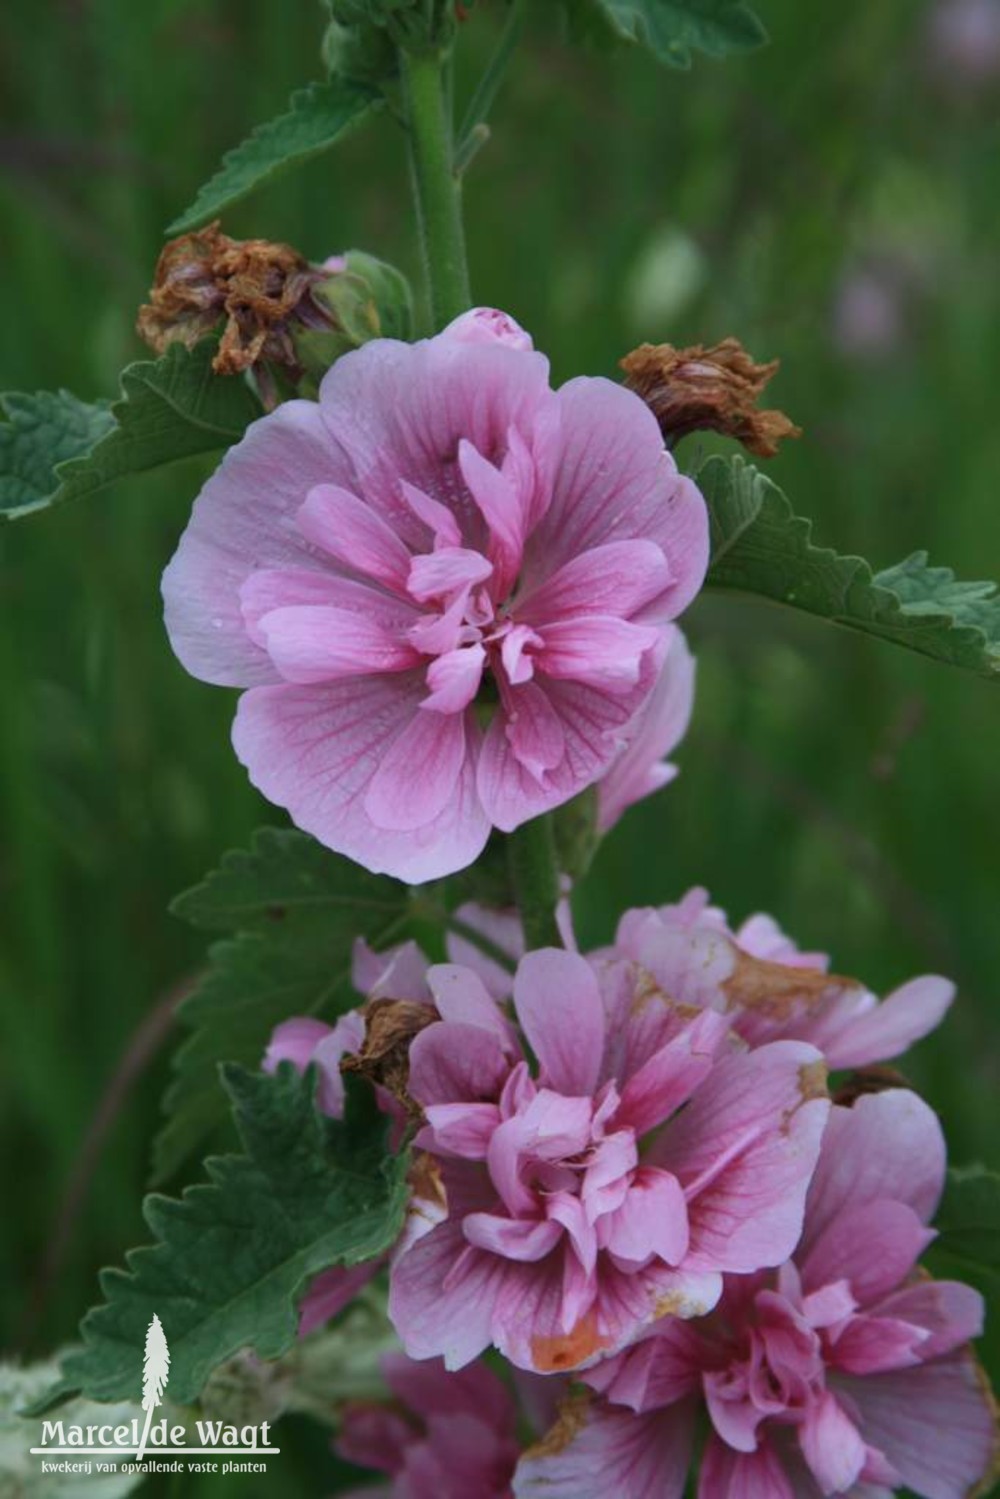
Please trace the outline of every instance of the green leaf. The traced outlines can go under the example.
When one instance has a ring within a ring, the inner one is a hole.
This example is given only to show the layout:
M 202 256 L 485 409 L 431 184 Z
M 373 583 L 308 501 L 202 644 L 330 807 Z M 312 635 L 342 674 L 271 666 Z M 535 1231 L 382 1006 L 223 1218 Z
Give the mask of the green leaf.
M 955 1257 L 979 1269 L 1000 1272 L 1000 1174 L 978 1164 L 949 1170 L 944 1193 L 936 1220 L 939 1236 L 934 1246 L 936 1251 Z
M 161 359 L 131 363 L 121 374 L 121 397 L 112 405 L 86 405 L 67 393 L 0 396 L 10 422 L 0 425 L 0 512 L 15 517 L 58 502 L 86 497 L 119 480 L 161 467 L 181 458 L 217 451 L 239 440 L 248 424 L 261 414 L 261 406 L 246 384 L 236 378 L 215 376 L 210 369 L 216 346 L 210 340 L 190 351 L 176 344 Z
M 61 1391 L 78 1390 L 95 1400 L 134 1399 L 140 1389 L 145 1333 L 154 1313 L 161 1321 L 170 1352 L 168 1391 L 171 1402 L 184 1405 L 195 1400 L 212 1371 L 242 1348 L 252 1347 L 262 1359 L 278 1358 L 296 1339 L 298 1300 L 311 1278 L 331 1265 L 350 1265 L 379 1256 L 395 1242 L 402 1228 L 407 1202 L 407 1154 L 387 1155 L 387 1128 L 368 1086 L 350 1087 L 344 1123 L 325 1118 L 314 1106 L 315 1070 L 301 1077 L 289 1063 L 271 1077 L 232 1066 L 223 1068 L 224 1085 L 231 1099 L 244 1153 L 207 1160 L 208 1181 L 188 1188 L 179 1200 L 153 1194 L 145 1200 L 144 1216 L 156 1242 L 126 1255 L 127 1269 L 105 1269 L 100 1278 L 105 1303 L 86 1315 L 80 1328 L 84 1346 L 65 1358 Z
M 175 1076 L 164 1101 L 169 1117 L 154 1147 L 154 1179 L 165 1181 L 225 1116 L 225 1101 L 218 1086 L 217 1069 L 220 1060 L 258 1065 L 274 1025 L 295 1014 L 335 1013 L 357 999 L 349 985 L 352 946 L 359 936 L 378 949 L 403 936 L 410 909 L 408 888 L 386 877 L 371 874 L 296 830 L 262 829 L 254 837 L 250 850 L 229 852 L 200 885 L 178 897 L 171 910 L 198 928 L 238 934 L 211 947 L 208 967 L 193 993 L 182 1004 L 178 1015 L 193 1032 L 175 1057 Z
M 768 41 L 766 30 L 746 0 L 582 0 L 584 7 L 597 8 L 621 39 L 647 47 L 663 64 L 687 70 L 693 49 L 718 58 L 755 49 Z
M 67 391 L 30 394 L 11 393 L 0 395 L 0 404 L 8 420 L 0 426 L 0 512 L 10 517 L 23 515 L 51 504 L 61 484 L 54 471 L 60 464 L 90 451 L 115 425 L 108 403 L 86 404 Z
M 813 544 L 811 521 L 795 514 L 781 489 L 738 456 L 729 460 L 713 455 L 696 476 L 709 507 L 712 553 L 707 585 L 747 593 L 809 612 L 838 624 L 906 647 L 930 657 L 993 678 L 1000 672 L 1000 598 L 993 582 L 957 582 L 951 569 L 928 566 L 926 553 L 916 553 L 898 565 L 874 574 L 866 560 Z
M 357 83 L 335 78 L 325 83 L 313 83 L 292 95 L 287 112 L 259 126 L 239 145 L 226 154 L 217 173 L 201 188 L 191 206 L 168 226 L 168 234 L 176 235 L 192 229 L 212 219 L 257 188 L 275 179 L 280 173 L 327 150 L 381 105 L 379 95 Z

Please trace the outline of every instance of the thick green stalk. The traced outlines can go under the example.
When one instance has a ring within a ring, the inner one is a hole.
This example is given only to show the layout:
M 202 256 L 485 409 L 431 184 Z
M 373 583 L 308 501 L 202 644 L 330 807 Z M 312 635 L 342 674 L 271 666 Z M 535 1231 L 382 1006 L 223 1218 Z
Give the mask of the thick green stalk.
M 400 53 L 416 205 L 429 304 L 435 332 L 471 306 L 471 300 L 459 182 L 454 166 L 452 123 L 446 110 L 443 63 L 440 56 L 430 53 L 411 54 L 404 51 Z
M 509 867 L 528 949 L 562 945 L 555 918 L 555 910 L 560 896 L 558 864 L 551 816 L 547 814 L 523 824 L 509 835 L 507 842 Z

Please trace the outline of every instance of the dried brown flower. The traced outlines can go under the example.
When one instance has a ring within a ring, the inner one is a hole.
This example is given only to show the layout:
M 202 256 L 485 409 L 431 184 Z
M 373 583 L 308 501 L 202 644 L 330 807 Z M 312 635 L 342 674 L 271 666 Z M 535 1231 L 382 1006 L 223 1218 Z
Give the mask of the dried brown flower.
M 637 393 L 652 410 L 670 447 L 689 432 L 711 429 L 736 439 L 758 458 L 774 457 L 782 440 L 802 433 L 781 410 L 757 410 L 757 403 L 781 361 L 757 364 L 736 338 L 730 337 L 707 349 L 700 345 L 678 350 L 669 344 L 639 346 L 620 361 L 629 388 Z
M 386 1088 L 404 1107 L 412 1117 L 419 1117 L 421 1110 L 408 1093 L 410 1044 L 419 1032 L 440 1018 L 435 1008 L 428 1004 L 384 998 L 368 1000 L 362 1011 L 366 1023 L 365 1037 L 360 1052 L 343 1060 L 340 1067 L 343 1072 L 357 1073 Z
M 314 300 L 310 291 L 329 274 L 312 266 L 290 246 L 257 239 L 239 242 L 222 233 L 217 221 L 206 228 L 170 241 L 160 254 L 149 301 L 140 308 L 136 327 L 141 338 L 159 354 L 178 341 L 190 349 L 224 320 L 224 327 L 212 368 L 219 374 L 236 374 L 265 362 L 284 367 L 297 376 L 301 370 L 291 334 L 295 326 L 331 328 L 332 320 Z

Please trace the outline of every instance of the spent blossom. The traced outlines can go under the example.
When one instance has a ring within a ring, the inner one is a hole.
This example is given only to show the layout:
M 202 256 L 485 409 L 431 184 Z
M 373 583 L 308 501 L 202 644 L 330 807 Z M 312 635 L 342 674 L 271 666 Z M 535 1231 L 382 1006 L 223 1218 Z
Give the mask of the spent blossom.
M 667 626 L 700 588 L 708 557 L 705 501 L 665 451 L 655 419 L 636 395 L 602 378 L 577 378 L 553 392 L 546 362 L 511 318 L 480 308 L 430 340 L 412 344 L 377 338 L 339 359 L 323 380 L 318 402 L 290 401 L 251 426 L 203 489 L 163 584 L 168 632 L 182 664 L 205 681 L 242 688 L 233 742 L 255 785 L 323 843 L 369 867 L 418 883 L 463 868 L 479 855 L 493 827 L 509 832 L 600 780 L 628 742 L 631 724 L 654 690 L 668 647 Z
M 725 1271 L 745 1274 L 785 1260 L 799 1238 L 805 1194 L 828 1110 L 821 1058 L 812 1046 L 783 1041 L 748 1052 L 730 1037 L 728 1021 L 716 1012 L 681 1010 L 630 964 L 607 965 L 600 977 L 580 955 L 547 949 L 528 953 L 518 966 L 512 1000 L 521 1031 L 539 1066 L 533 1073 L 516 1030 L 474 973 L 451 964 L 431 968 L 427 978 L 441 1019 L 420 1031 L 410 1047 L 409 1091 L 427 1121 L 414 1143 L 437 1159 L 447 1216 L 395 1257 L 390 1280 L 390 1316 L 409 1356 L 420 1359 L 442 1355 L 449 1369 L 464 1367 L 492 1343 L 517 1367 L 547 1374 L 582 1367 L 625 1346 L 658 1317 L 703 1315 L 717 1302 Z
M 642 1342 L 584 1376 L 603 1395 L 569 1403 L 552 1433 L 522 1461 L 514 1487 L 519 1499 L 544 1495 L 552 1499 L 679 1499 L 684 1492 L 700 1417 L 707 1416 L 709 1431 L 699 1470 L 697 1499 L 820 1499 L 831 1494 L 876 1499 L 904 1486 L 926 1499 L 964 1499 L 991 1472 L 998 1452 L 994 1404 L 968 1344 L 981 1330 L 982 1299 L 965 1284 L 931 1280 L 913 1267 L 934 1234 L 926 1227 L 941 1194 L 946 1160 L 940 1126 L 931 1110 L 906 1089 L 862 1097 L 851 1110 L 834 1107 L 807 1202 L 803 1239 L 792 1258 L 775 1272 L 728 1279 L 714 1314 L 697 1324 L 659 1323 Z

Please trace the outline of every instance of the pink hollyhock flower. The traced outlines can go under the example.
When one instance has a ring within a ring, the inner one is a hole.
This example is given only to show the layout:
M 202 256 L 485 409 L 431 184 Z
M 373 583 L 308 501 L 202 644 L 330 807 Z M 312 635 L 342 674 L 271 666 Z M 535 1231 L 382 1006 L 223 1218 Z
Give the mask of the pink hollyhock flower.
M 678 773 L 678 768 L 666 760 L 685 735 L 690 721 L 694 697 L 695 663 L 681 630 L 675 626 L 669 629 L 665 658 L 654 689 L 631 723 L 622 731 L 624 747 L 598 784 L 598 826 L 601 832 L 607 832 L 629 807 L 670 783 Z
M 507 831 L 572 797 L 602 776 L 621 749 L 621 736 L 655 686 L 665 628 L 702 585 L 709 536 L 704 500 L 665 451 L 656 421 L 638 396 L 604 379 L 579 378 L 553 392 L 547 362 L 509 318 L 479 308 L 433 339 L 411 345 L 379 338 L 342 357 L 323 379 L 318 403 L 293 399 L 251 426 L 206 485 L 162 584 L 171 645 L 189 671 L 206 681 L 248 689 L 239 701 L 233 742 L 255 785 L 321 841 L 372 869 L 417 882 L 449 874 L 476 859 L 493 826 Z
M 858 981 L 827 973 L 828 959 L 821 953 L 801 953 L 770 917 L 757 913 L 732 932 L 724 912 L 709 905 L 706 891 L 694 888 L 676 905 L 628 911 L 621 920 L 611 956 L 636 961 L 679 1002 L 707 1007 L 729 1015 L 733 1028 L 752 1046 L 781 1037 L 805 1040 L 822 1050 L 830 1068 L 854 1068 L 894 1058 L 938 1026 L 954 997 L 954 984 L 940 976 L 926 975 L 910 980 L 880 1001 Z
M 934 1234 L 925 1227 L 940 1196 L 945 1166 L 943 1138 L 936 1117 L 916 1096 L 902 1089 L 861 1097 L 852 1110 L 834 1108 L 807 1201 L 804 1236 L 793 1258 L 774 1273 L 727 1279 L 725 1293 L 712 1316 L 697 1324 L 658 1323 L 646 1340 L 585 1376 L 605 1397 L 567 1407 L 560 1427 L 519 1469 L 514 1493 L 556 1499 L 681 1499 L 700 1412 L 706 1412 L 711 1428 L 698 1476 L 698 1499 L 813 1499 L 835 1494 L 880 1499 L 904 1485 L 926 1499 L 963 1499 L 990 1470 L 998 1448 L 993 1403 L 967 1342 L 981 1330 L 982 1306 L 980 1295 L 962 1284 L 924 1279 L 913 1265 Z
M 344 1460 L 388 1475 L 387 1483 L 352 1491 L 351 1499 L 450 1499 L 512 1499 L 511 1479 L 521 1450 L 517 1437 L 517 1407 L 512 1392 L 484 1364 L 474 1364 L 458 1373 L 448 1373 L 439 1359 L 417 1365 L 400 1353 L 383 1359 L 382 1369 L 395 1404 L 351 1403 L 344 1408 L 335 1449 Z
M 601 976 L 579 955 L 551 949 L 528 953 L 514 976 L 514 1008 L 539 1072 L 534 1076 L 515 1031 L 475 974 L 450 964 L 430 969 L 427 980 L 442 1019 L 421 1031 L 410 1047 L 409 1090 L 427 1120 L 415 1143 L 437 1158 L 447 1206 L 444 1220 L 395 1259 L 390 1278 L 390 1316 L 411 1358 L 443 1356 L 448 1368 L 462 1368 L 492 1343 L 516 1366 L 546 1374 L 584 1366 L 632 1341 L 648 1323 L 670 1313 L 688 1317 L 709 1311 L 721 1292 L 723 1271 L 746 1273 L 786 1259 L 800 1235 L 804 1199 L 829 1105 L 822 1093 L 823 1066 L 815 1048 L 783 1041 L 749 1053 L 731 1039 L 725 1016 L 681 1009 L 626 964 L 606 965 Z

